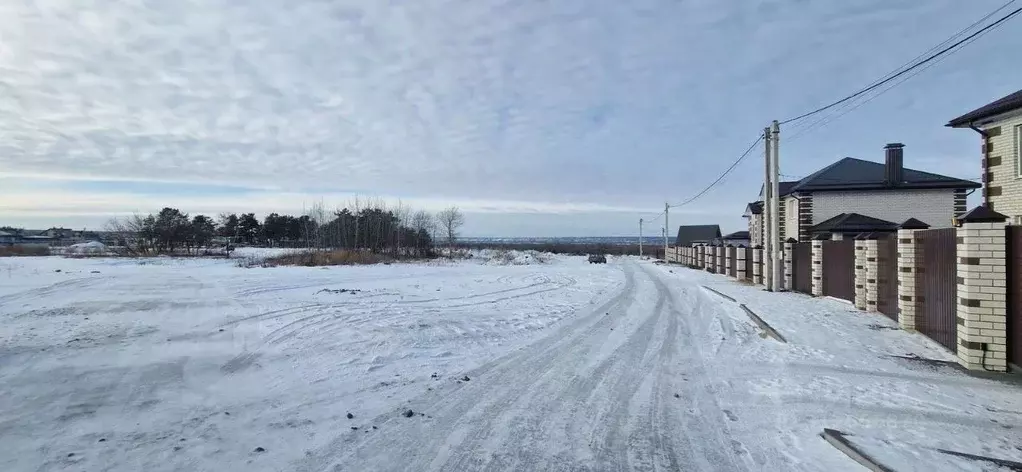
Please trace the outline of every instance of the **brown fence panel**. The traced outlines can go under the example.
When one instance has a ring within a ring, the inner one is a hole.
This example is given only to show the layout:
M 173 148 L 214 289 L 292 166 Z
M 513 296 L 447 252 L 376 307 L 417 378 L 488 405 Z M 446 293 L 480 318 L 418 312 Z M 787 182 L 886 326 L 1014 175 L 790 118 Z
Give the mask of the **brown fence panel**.
M 753 251 L 753 247 L 746 248 L 745 268 L 747 280 L 753 280 L 754 272 Z
M 922 252 L 922 263 L 917 282 L 919 288 L 922 317 L 917 318 L 917 328 L 920 332 L 957 353 L 957 254 L 956 231 L 954 227 L 944 229 L 924 230 L 917 233 Z
M 835 241 L 823 241 L 823 295 L 854 301 L 855 290 L 854 285 L 854 246 L 855 242 L 852 238 Z
M 810 242 L 802 242 L 793 244 L 792 265 L 792 276 L 793 290 L 804 293 L 811 294 L 812 290 L 811 262 L 812 256 Z
M 738 270 L 737 265 L 737 247 L 727 247 L 726 250 L 727 260 L 731 260 L 730 269 L 727 275 L 731 276 L 736 278 Z
M 899 316 L 897 265 L 897 234 L 892 234 L 880 238 L 877 242 L 878 248 L 878 256 L 877 265 L 878 271 L 876 283 L 878 293 L 877 299 L 878 311 L 898 322 Z
M 1007 310 L 1007 361 L 1016 365 L 1022 365 L 1022 226 L 1008 226 L 1006 235 L 1007 247 Z

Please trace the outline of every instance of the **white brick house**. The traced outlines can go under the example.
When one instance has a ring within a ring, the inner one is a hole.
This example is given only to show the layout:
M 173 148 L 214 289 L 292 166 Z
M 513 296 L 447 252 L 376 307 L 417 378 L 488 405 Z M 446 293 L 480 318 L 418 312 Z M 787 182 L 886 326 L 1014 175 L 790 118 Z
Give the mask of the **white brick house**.
M 983 191 L 984 197 L 984 204 L 993 210 L 1009 217 L 1012 224 L 1022 224 L 1022 154 L 1022 89 L 950 121 L 946 126 L 958 128 L 970 128 L 980 133 L 982 159 L 983 179 L 986 185 Z
M 980 183 L 904 168 L 903 163 L 903 144 L 887 144 L 884 163 L 846 157 L 798 181 L 780 183 L 780 241 L 791 238 L 804 242 L 810 240 L 814 232 L 838 232 L 841 228 L 815 226 L 843 215 L 849 214 L 869 217 L 865 220 L 898 224 L 913 217 L 935 228 L 951 227 L 955 216 L 966 211 L 966 197 L 969 190 L 979 188 Z M 753 244 L 763 244 L 762 214 L 753 215 L 751 210 L 762 207 L 762 202 L 752 202 L 746 209 Z M 887 230 L 891 225 L 879 224 L 876 230 Z

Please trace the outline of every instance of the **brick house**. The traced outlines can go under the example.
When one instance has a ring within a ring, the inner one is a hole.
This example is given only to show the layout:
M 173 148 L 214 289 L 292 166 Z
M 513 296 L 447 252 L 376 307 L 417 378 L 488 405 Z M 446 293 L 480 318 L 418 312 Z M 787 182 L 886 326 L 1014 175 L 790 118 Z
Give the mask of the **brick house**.
M 980 188 L 978 183 L 903 167 L 903 145 L 898 142 L 885 146 L 885 160 L 881 163 L 846 157 L 798 181 L 780 183 L 780 241 L 792 238 L 802 242 L 809 241 L 814 234 L 822 232 L 845 232 L 848 228 L 861 226 L 862 222 L 869 222 L 879 228 L 916 218 L 935 228 L 951 227 L 955 216 L 966 212 L 966 198 L 970 190 Z M 752 202 L 746 208 L 753 245 L 763 244 L 762 202 Z M 847 228 L 834 225 L 835 221 L 849 224 Z
M 1022 154 L 1022 90 L 1013 93 L 949 121 L 946 126 L 957 128 L 970 128 L 979 133 L 981 140 L 983 179 L 986 186 L 983 190 L 984 204 L 991 209 L 1009 217 L 1012 224 L 1022 224 Z

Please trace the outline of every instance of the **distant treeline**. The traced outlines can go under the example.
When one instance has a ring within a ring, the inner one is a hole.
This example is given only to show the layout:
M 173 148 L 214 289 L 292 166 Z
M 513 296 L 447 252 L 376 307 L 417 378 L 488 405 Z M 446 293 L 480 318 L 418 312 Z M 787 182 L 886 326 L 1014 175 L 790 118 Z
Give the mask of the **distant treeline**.
M 406 207 L 388 208 L 379 201 L 357 201 L 353 204 L 328 213 L 320 206 L 303 215 L 269 214 L 261 221 L 252 213 L 222 213 L 215 219 L 205 215 L 191 216 L 171 207 L 163 208 L 158 214 L 139 215 L 111 220 L 107 229 L 116 234 L 116 242 L 130 253 L 139 255 L 172 254 L 183 251 L 191 253 L 217 246 L 243 245 L 319 249 L 356 249 L 405 257 L 434 257 L 434 241 L 443 240 L 453 245 L 464 219 L 457 207 L 451 207 L 434 214 L 422 210 L 413 211 Z

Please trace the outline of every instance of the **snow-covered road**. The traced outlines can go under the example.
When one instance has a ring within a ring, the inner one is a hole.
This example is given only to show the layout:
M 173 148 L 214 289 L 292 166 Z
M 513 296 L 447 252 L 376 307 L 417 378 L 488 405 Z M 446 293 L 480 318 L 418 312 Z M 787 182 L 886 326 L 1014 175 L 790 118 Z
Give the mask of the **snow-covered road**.
M 708 274 L 618 257 L 606 265 L 588 265 L 581 257 L 559 257 L 541 265 L 497 266 L 474 261 L 451 264 L 401 264 L 364 267 L 243 269 L 225 261 L 26 258 L 0 261 L 0 470 L 296 470 L 300 471 L 431 470 L 857 470 L 858 466 L 817 436 L 826 427 L 844 430 L 864 444 L 899 444 L 897 451 L 952 449 L 1018 460 L 1022 402 L 1017 386 L 973 377 L 891 356 L 951 357 L 927 339 L 895 330 L 887 318 L 855 312 L 842 303 L 790 294 L 770 294 Z M 739 306 L 702 287 L 708 285 L 749 305 L 788 337 L 788 345 L 765 337 Z M 888 459 L 904 470 L 941 470 L 894 455 Z M 969 463 L 952 463 L 957 470 L 984 470 Z

